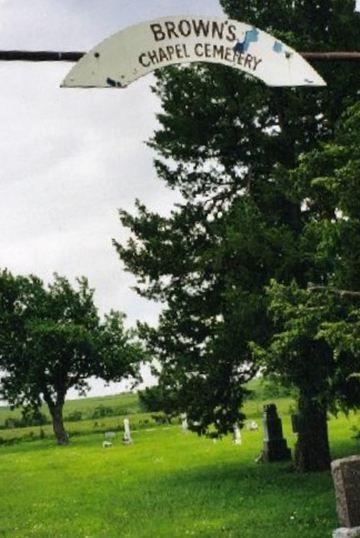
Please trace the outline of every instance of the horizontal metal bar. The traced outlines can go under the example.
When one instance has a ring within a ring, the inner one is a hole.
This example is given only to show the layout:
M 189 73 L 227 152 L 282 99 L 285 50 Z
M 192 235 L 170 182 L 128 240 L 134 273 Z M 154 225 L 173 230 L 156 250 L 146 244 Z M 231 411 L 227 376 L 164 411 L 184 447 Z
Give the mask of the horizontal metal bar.
M 10 50 L 8 51 L 0 51 L 0 61 L 28 61 L 35 62 L 52 61 L 50 62 L 59 61 L 63 61 L 76 62 L 86 53 L 82 52 L 62 52 L 40 51 L 24 51 Z
M 76 52 L 72 51 L 67 52 L 45 51 L 27 51 L 9 50 L 7 51 L 0 51 L 0 61 L 21 61 L 42 62 L 49 61 L 53 62 L 60 61 L 76 62 L 87 53 L 84 52 Z M 360 61 L 360 52 L 350 52 L 345 51 L 341 52 L 302 52 L 300 53 L 306 60 L 325 61 Z
M 360 52 L 343 52 L 304 52 L 300 53 L 304 58 L 308 60 L 327 61 L 339 61 L 337 60 L 346 61 L 360 61 Z

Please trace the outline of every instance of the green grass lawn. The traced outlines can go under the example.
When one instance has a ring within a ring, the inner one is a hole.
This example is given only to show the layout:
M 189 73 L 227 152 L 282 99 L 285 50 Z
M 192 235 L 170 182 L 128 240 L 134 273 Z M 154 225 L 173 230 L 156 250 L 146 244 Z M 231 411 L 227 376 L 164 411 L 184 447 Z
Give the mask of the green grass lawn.
M 243 446 L 234 446 L 229 437 L 215 443 L 190 433 L 184 434 L 178 425 L 134 432 L 134 445 L 127 447 L 122 445 L 119 437 L 112 448 L 102 449 L 102 434 L 94 434 L 75 437 L 69 447 L 57 447 L 51 439 L 0 447 L 0 537 L 121 537 L 142 538 L 199 536 L 203 537 L 280 538 L 324 538 L 330 536 L 337 523 L 331 477 L 329 473 L 300 475 L 290 472 L 288 464 L 259 465 L 253 462 L 261 449 L 262 432 L 243 431 Z M 330 422 L 332 451 L 334 457 L 359 453 L 359 443 L 351 438 L 351 425 L 357 423 L 358 419 L 341 417 Z M 290 421 L 287 415 L 284 419 L 284 429 L 290 445 L 295 437 L 290 431 Z

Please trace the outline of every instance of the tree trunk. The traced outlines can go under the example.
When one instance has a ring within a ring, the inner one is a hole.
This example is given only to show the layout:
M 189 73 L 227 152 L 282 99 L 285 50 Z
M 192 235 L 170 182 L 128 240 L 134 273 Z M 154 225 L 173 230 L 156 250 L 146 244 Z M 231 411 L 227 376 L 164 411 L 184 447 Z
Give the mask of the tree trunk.
M 299 416 L 298 437 L 295 449 L 295 466 L 298 471 L 303 472 L 329 471 L 331 459 L 328 436 L 327 413 L 327 409 L 306 394 L 302 393 L 299 398 L 298 407 Z
M 56 437 L 58 445 L 67 445 L 69 441 L 68 440 L 68 436 L 65 430 L 63 422 L 63 404 L 57 404 L 49 408 L 52 418 L 53 430 Z

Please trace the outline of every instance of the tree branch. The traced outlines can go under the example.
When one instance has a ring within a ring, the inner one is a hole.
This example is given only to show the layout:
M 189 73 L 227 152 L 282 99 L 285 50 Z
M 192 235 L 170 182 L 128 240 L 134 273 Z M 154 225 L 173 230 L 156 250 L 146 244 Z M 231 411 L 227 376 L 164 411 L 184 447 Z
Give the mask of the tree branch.
M 334 288 L 330 288 L 326 286 L 320 285 L 316 285 L 312 283 L 308 283 L 307 287 L 308 291 L 326 291 L 332 293 L 341 297 L 353 297 L 360 298 L 360 291 L 344 290 Z

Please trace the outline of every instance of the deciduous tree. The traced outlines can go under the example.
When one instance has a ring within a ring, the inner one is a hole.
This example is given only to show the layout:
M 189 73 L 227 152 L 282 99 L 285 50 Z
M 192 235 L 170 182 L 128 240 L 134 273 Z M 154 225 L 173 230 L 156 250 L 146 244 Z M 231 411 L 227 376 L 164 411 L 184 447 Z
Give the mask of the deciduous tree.
M 124 315 L 117 312 L 111 312 L 101 321 L 94 303 L 93 292 L 85 278 L 79 278 L 75 289 L 66 278 L 55 275 L 53 283 L 46 287 L 39 278 L 32 276 L 26 277 L 13 275 L 7 271 L 1 271 L 0 276 L 0 367 L 3 372 L 0 381 L 1 396 L 13 406 L 22 406 L 38 410 L 43 400 L 47 404 L 52 418 L 54 433 L 59 444 L 67 444 L 68 438 L 63 422 L 63 407 L 68 390 L 74 388 L 84 395 L 88 387 L 87 380 L 91 375 L 107 380 L 119 381 L 126 378 L 136 378 L 139 373 L 139 361 L 142 356 L 141 348 L 133 340 L 131 332 L 126 330 L 123 323 Z

